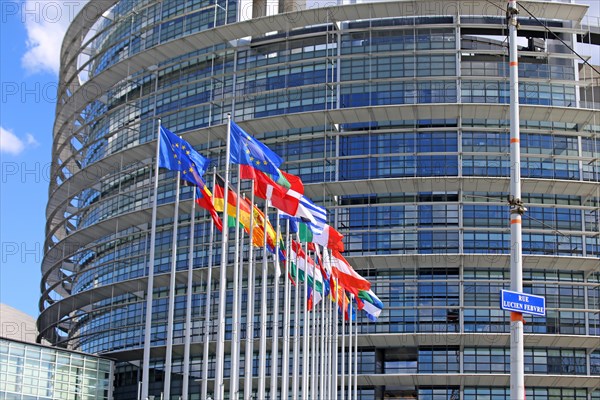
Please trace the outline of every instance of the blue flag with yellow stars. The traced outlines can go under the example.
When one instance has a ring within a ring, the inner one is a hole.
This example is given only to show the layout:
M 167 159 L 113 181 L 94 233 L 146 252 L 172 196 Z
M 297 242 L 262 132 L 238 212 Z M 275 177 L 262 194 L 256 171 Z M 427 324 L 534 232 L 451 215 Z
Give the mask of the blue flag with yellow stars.
M 230 134 L 231 138 L 230 153 L 230 162 L 236 164 L 248 165 L 258 170 L 278 177 L 280 175 L 279 166 L 283 163 L 283 159 L 271 150 L 265 145 L 251 136 L 232 121 L 231 120 Z
M 209 164 L 209 160 L 201 155 L 187 142 L 164 127 L 160 127 L 160 134 L 159 167 L 181 172 L 180 177 L 185 180 L 197 186 L 204 186 L 202 178 Z

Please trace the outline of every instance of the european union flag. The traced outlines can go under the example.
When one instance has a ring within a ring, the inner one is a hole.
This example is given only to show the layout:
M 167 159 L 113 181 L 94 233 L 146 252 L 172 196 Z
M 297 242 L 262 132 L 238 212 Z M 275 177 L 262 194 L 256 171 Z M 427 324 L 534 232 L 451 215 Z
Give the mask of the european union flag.
M 160 127 L 160 134 L 159 167 L 181 172 L 180 177 L 185 180 L 197 186 L 205 186 L 202 178 L 209 164 L 209 160 L 201 155 L 187 142 L 164 127 Z
M 231 138 L 230 147 L 230 162 L 236 164 L 248 165 L 258 170 L 278 177 L 280 175 L 279 166 L 283 163 L 283 159 L 271 150 L 265 145 L 251 136 L 233 122 L 231 120 L 230 129 L 230 134 Z

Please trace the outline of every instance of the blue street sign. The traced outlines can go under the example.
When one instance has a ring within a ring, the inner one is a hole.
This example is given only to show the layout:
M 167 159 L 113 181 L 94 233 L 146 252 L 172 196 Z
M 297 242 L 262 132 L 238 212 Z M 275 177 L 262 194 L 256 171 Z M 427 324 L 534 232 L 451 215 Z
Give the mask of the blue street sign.
M 545 298 L 541 296 L 537 296 L 529 294 L 514 292 L 506 290 L 501 290 L 501 309 L 508 311 L 530 314 L 540 316 L 546 316 L 545 302 Z

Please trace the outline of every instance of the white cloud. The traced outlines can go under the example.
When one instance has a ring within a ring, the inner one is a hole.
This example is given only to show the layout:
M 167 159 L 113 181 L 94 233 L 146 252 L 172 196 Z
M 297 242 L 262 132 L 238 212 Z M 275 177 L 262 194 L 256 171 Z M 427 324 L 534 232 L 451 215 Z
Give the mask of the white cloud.
M 25 148 L 25 143 L 19 138 L 11 131 L 0 127 L 0 152 L 16 155 L 20 154 Z
M 18 155 L 24 151 L 28 147 L 36 147 L 40 144 L 31 133 L 27 133 L 25 139 L 22 139 L 17 136 L 10 130 L 0 127 L 0 152 L 14 155 Z
M 36 147 L 40 144 L 35 138 L 32 134 L 28 133 L 27 135 L 26 133 L 26 144 L 32 147 Z
M 47 72 L 58 74 L 60 66 L 60 51 L 65 32 L 78 11 L 83 7 L 87 0 L 74 1 L 70 0 L 55 0 L 51 1 L 39 0 L 26 0 L 21 6 L 21 15 L 27 31 L 27 50 L 21 59 L 23 67 L 30 73 Z

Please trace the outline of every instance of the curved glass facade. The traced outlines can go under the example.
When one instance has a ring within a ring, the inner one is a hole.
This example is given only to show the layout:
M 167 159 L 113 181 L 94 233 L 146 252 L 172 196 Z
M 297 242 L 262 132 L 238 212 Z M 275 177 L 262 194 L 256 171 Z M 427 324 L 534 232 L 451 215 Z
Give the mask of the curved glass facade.
M 359 399 L 508 399 L 508 317 L 499 307 L 499 290 L 509 287 L 510 234 L 506 201 L 509 188 L 509 84 L 504 10 L 466 2 L 427 1 L 428 7 L 408 7 L 406 2 L 344 4 L 249 19 L 237 1 L 113 1 L 90 4 L 71 26 L 65 41 L 54 141 L 39 327 L 42 337 L 69 348 L 117 358 L 115 398 L 136 399 L 144 332 L 157 118 L 222 167 L 227 113 L 285 159 L 284 169 L 303 178 L 308 195 L 331 211 L 330 223 L 345 235 L 346 258 L 369 280 L 386 307 L 377 323 L 359 320 Z M 525 368 L 528 399 L 599 399 L 600 354 L 597 344 L 600 339 L 600 100 L 587 97 L 599 83 L 586 75 L 569 49 L 585 30 L 579 18 L 552 16 L 552 3 L 537 4 L 541 19 L 562 37 L 560 42 L 532 19 L 523 18 L 519 31 L 523 198 L 528 210 L 523 222 L 524 291 L 547 297 L 548 316 L 527 318 L 525 326 Z M 163 388 L 165 360 L 158 356 L 166 345 L 170 262 L 173 246 L 178 247 L 177 272 L 182 278 L 188 271 L 191 188 L 182 188 L 178 243 L 172 243 L 175 173 L 161 170 L 158 194 L 159 215 L 155 247 L 152 341 L 150 392 L 158 397 Z M 186 307 L 192 307 L 192 345 L 201 346 L 207 300 L 204 273 L 209 262 L 209 217 L 197 211 L 193 252 L 195 274 L 191 304 L 187 304 L 187 285 L 178 283 L 175 296 L 174 347 L 183 348 Z M 202 351 L 192 351 L 190 398 L 199 399 Z M 173 359 L 172 399 L 182 394 L 183 357 Z M 217 333 L 217 300 L 212 296 L 212 332 Z M 562 4 L 563 9 L 577 15 L 577 6 Z M 209 376 L 213 379 L 215 360 L 211 355 Z M 227 325 L 230 329 L 232 309 L 228 307 Z M 220 249 L 214 249 L 214 261 L 220 260 Z M 250 334 L 242 323 L 242 338 Z

